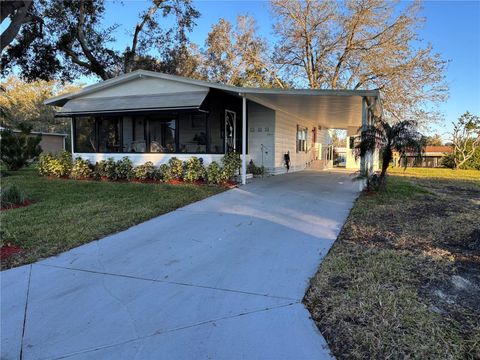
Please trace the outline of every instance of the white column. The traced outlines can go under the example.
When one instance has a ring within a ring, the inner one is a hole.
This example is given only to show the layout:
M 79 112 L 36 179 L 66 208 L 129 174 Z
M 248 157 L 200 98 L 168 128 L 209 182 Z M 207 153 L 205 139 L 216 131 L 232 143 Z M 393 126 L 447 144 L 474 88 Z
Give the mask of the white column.
M 247 130 L 247 100 L 244 94 L 242 96 L 242 164 L 241 177 L 242 185 L 246 184 L 246 173 L 247 169 L 246 156 L 246 152 Z
M 74 124 L 74 122 L 73 117 L 72 117 L 70 122 L 71 124 L 71 145 L 72 161 L 74 157 Z M 64 148 L 66 151 L 65 147 L 65 143 L 64 144 Z M 66 140 L 64 137 L 64 139 L 64 143 Z

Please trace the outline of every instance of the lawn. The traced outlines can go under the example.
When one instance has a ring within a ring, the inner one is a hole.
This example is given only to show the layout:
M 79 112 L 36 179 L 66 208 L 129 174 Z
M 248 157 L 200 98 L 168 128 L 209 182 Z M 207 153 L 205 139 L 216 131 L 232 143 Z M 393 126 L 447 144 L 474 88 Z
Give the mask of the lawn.
M 443 169 L 393 169 L 388 179 L 388 190 L 384 193 L 362 194 L 355 204 L 337 240 L 313 279 L 304 301 L 337 359 L 399 359 L 407 358 L 430 359 L 480 359 L 480 172 Z
M 2 261 L 2 269 L 32 262 L 61 252 L 102 237 L 109 234 L 120 231 L 158 215 L 166 213 L 188 204 L 218 193 L 222 191 L 221 187 L 190 185 L 150 184 L 119 182 L 80 181 L 63 179 L 50 179 L 38 176 L 35 170 L 30 168 L 11 173 L 2 179 L 2 187 L 14 183 L 24 190 L 33 202 L 30 206 L 2 211 L 0 215 L 3 244 L 9 244 L 20 247 L 22 251 Z

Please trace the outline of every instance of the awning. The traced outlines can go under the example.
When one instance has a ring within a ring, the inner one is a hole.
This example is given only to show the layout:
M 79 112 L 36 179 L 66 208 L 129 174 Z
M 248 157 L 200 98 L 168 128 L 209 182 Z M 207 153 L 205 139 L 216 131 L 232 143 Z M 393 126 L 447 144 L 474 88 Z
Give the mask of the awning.
M 57 114 L 57 116 L 67 116 L 83 114 L 104 113 L 133 112 L 149 110 L 170 110 L 193 109 L 198 109 L 205 99 L 208 93 L 208 89 L 201 91 L 148 95 L 139 95 L 112 97 L 93 98 L 81 98 L 69 100 Z

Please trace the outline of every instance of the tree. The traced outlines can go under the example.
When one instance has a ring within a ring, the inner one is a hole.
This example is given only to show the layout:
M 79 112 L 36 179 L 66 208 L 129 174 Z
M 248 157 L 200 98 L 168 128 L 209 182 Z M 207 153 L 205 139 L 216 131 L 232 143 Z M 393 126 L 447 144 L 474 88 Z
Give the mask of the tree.
M 453 123 L 453 131 L 451 141 L 454 148 L 454 168 L 459 168 L 461 167 L 474 156 L 478 148 L 480 148 L 480 117 L 471 114 L 467 111 L 460 117 L 456 123 Z
M 405 120 L 391 124 L 381 118 L 375 118 L 373 124 L 364 126 L 361 130 L 360 140 L 356 147 L 359 156 L 364 157 L 369 153 L 379 150 L 379 154 L 381 159 L 381 165 L 380 184 L 384 185 L 386 176 L 387 170 L 392 160 L 394 151 L 399 153 L 401 159 L 405 158 L 406 154 L 413 154 L 417 157 L 421 156 L 424 144 L 422 135 L 417 131 L 418 125 L 416 121 L 409 120 Z M 405 166 L 408 164 L 405 161 Z
M 43 102 L 50 97 L 71 91 L 78 90 L 81 86 L 67 85 L 63 85 L 58 82 L 40 80 L 28 83 L 14 76 L 10 76 L 1 83 L 0 98 L 0 122 L 1 126 L 15 129 L 19 129 L 21 125 L 26 125 L 31 126 L 33 131 L 56 132 L 65 132 L 69 133 L 69 122 L 67 118 L 54 118 L 55 107 L 44 105 Z
M 273 71 L 268 59 L 268 48 L 265 40 L 256 34 L 257 26 L 254 18 L 247 15 L 242 15 L 237 17 L 237 21 L 234 27 L 229 21 L 222 18 L 217 24 L 213 25 L 211 30 L 208 35 L 205 44 L 206 49 L 203 52 L 202 74 L 204 78 L 208 79 L 215 82 L 240 86 L 263 87 L 284 87 L 287 85 L 276 76 L 276 71 Z
M 0 1 L 0 23 L 2 23 L 8 19 L 9 23 L 1 34 L 0 37 L 0 48 L 2 52 L 8 46 L 12 43 L 23 25 L 34 21 L 40 24 L 41 20 L 35 13 L 33 3 L 31 0 L 21 0 L 17 1 L 11 0 L 9 1 Z
M 443 145 L 443 141 L 441 135 L 437 134 L 435 134 L 431 136 L 425 136 L 424 138 L 424 142 L 426 146 L 441 146 Z
M 274 28 L 278 41 L 275 50 L 275 60 L 287 76 L 294 78 L 297 85 L 313 88 L 338 89 L 381 89 L 385 118 L 391 121 L 410 119 L 427 122 L 438 117 L 438 113 L 429 105 L 444 101 L 449 91 L 445 81 L 446 62 L 438 54 L 434 53 L 431 45 L 422 46 L 415 30 L 424 22 L 418 15 L 420 7 L 417 1 L 400 10 L 395 4 L 381 0 L 355 0 L 339 3 L 330 1 L 298 0 L 272 0 L 271 5 L 276 21 Z
M 0 160 L 8 169 L 13 171 L 18 170 L 27 164 L 28 161 L 36 159 L 41 154 L 42 150 L 39 144 L 41 140 L 41 135 L 33 136 L 31 134 L 31 127 L 24 124 L 20 126 L 21 133 L 13 133 L 12 130 L 5 128 L 0 131 L 1 142 L 0 143 Z
M 39 0 L 33 8 L 38 16 L 42 18 L 42 26 L 38 27 L 28 23 L 23 25 L 15 41 L 2 56 L 2 65 L 7 71 L 17 66 L 21 69 L 22 77 L 30 80 L 59 78 L 69 80 L 78 75 L 96 75 L 104 80 L 111 78 L 119 74 L 132 71 L 140 67 L 148 69 L 156 70 L 172 59 L 182 59 L 175 52 L 183 53 L 187 47 L 187 32 L 193 28 L 195 19 L 200 15 L 189 0 L 152 0 L 148 9 L 141 13 L 131 35 L 130 44 L 121 51 L 114 47 L 114 34 L 119 25 L 104 27 L 101 22 L 105 12 L 104 0 L 87 1 Z M 162 20 L 168 17 L 174 17 L 174 23 L 171 27 L 162 26 Z

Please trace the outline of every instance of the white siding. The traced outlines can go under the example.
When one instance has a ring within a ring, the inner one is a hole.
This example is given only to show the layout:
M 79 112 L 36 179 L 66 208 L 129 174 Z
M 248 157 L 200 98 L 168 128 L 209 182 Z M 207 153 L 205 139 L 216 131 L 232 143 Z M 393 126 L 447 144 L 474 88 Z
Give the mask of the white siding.
M 93 92 L 93 93 L 82 96 L 81 98 L 93 98 L 110 97 L 136 95 L 143 95 L 162 94 L 169 93 L 190 92 L 194 91 L 205 90 L 205 87 L 168 80 L 148 77 L 144 77 L 142 78 L 138 78 L 113 86 Z
M 281 111 L 276 111 L 275 124 L 275 173 L 281 173 L 286 171 L 284 160 L 284 154 L 290 151 L 290 171 L 299 171 L 304 169 L 311 160 L 318 156 L 318 144 L 326 145 L 330 144 L 331 140 L 328 130 L 324 129 L 319 130 L 320 126 L 312 121 L 308 121 L 291 115 Z M 297 125 L 308 128 L 307 137 L 307 152 L 296 152 Z M 317 128 L 317 146 L 313 148 L 313 129 Z
M 262 166 L 262 144 L 263 146 L 263 164 L 268 172 L 273 171 L 275 166 L 275 141 L 275 111 L 261 105 L 249 101 L 248 106 L 248 154 L 257 166 Z

